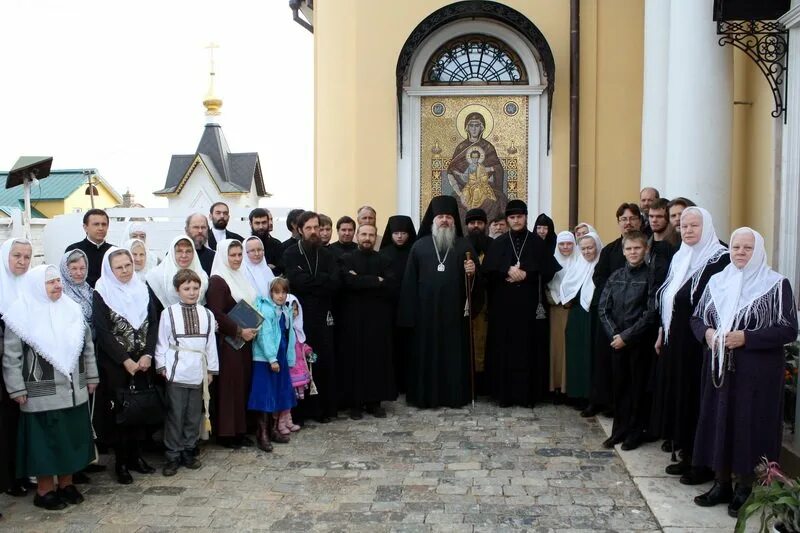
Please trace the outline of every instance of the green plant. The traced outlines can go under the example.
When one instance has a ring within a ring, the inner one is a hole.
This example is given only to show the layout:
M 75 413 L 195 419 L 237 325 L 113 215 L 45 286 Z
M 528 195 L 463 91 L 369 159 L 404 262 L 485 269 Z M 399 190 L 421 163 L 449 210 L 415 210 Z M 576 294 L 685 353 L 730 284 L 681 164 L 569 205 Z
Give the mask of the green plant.
M 780 469 L 779 465 L 775 462 L 770 462 L 766 457 L 762 457 L 762 463 L 756 468 L 757 482 L 754 487 L 751 494 L 740 509 L 736 526 L 735 533 L 744 533 L 747 520 L 756 514 L 760 512 L 760 533 L 768 533 L 770 525 L 781 525 L 785 533 L 800 533 L 800 479 L 790 480 Z

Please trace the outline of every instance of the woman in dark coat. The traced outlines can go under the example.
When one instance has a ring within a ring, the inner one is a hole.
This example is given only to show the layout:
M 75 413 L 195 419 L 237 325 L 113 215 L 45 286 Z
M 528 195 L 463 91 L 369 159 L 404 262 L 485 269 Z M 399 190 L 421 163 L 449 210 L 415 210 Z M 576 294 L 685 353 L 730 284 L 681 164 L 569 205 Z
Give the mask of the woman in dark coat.
M 784 377 L 784 345 L 796 340 L 798 332 L 796 309 L 791 287 L 788 280 L 767 266 L 763 237 L 751 228 L 740 228 L 733 232 L 730 241 L 731 264 L 710 279 L 690 324 L 696 338 L 704 343 L 700 412 L 693 456 L 694 465 L 711 467 L 716 476 L 713 488 L 694 499 L 697 505 L 705 507 L 727 502 L 729 515 L 735 516 L 751 491 L 754 469 L 763 456 L 770 461 L 777 461 L 781 450 L 782 433 Z M 732 487 L 731 476 L 737 476 L 736 491 Z
M 719 243 L 710 213 L 703 208 L 689 207 L 682 213 L 682 245 L 671 261 L 666 280 L 655 296 L 662 325 L 656 347 L 658 355 L 655 363 L 653 401 L 649 431 L 653 437 L 665 439 L 668 445 L 664 450 L 682 450 L 682 461 L 665 467 L 668 474 L 681 476 L 681 483 L 693 485 L 709 481 L 714 475 L 706 469 L 691 469 L 694 440 L 699 409 L 702 356 L 702 346 L 694 337 L 689 324 L 690 319 L 709 279 L 728 265 L 730 261 L 727 249 Z
M 253 447 L 255 442 L 245 436 L 247 429 L 247 404 L 250 390 L 252 370 L 252 341 L 255 337 L 257 329 L 242 328 L 227 315 L 242 299 L 251 305 L 255 305 L 256 293 L 241 268 L 243 257 L 243 246 L 240 241 L 233 239 L 226 239 L 218 243 L 209 281 L 209 287 L 206 294 L 207 306 L 212 312 L 218 324 L 217 343 L 219 362 L 219 375 L 217 379 L 215 429 L 218 443 L 228 448 Z M 243 346 L 237 350 L 224 339 L 228 337 L 244 341 Z
M 133 480 L 129 470 L 149 475 L 155 471 L 141 456 L 140 443 L 148 434 L 147 425 L 117 425 L 116 416 L 119 409 L 117 393 L 132 384 L 137 388 L 147 388 L 155 378 L 152 361 L 157 339 L 158 323 L 157 312 L 146 285 L 134 273 L 133 258 L 128 250 L 112 247 L 104 255 L 101 270 L 101 276 L 96 285 L 93 297 L 93 320 L 95 328 L 97 359 L 100 376 L 100 385 L 97 390 L 96 403 L 101 412 L 100 416 L 95 416 L 97 430 L 102 441 L 114 447 L 116 460 L 115 469 L 118 483 L 130 484 Z

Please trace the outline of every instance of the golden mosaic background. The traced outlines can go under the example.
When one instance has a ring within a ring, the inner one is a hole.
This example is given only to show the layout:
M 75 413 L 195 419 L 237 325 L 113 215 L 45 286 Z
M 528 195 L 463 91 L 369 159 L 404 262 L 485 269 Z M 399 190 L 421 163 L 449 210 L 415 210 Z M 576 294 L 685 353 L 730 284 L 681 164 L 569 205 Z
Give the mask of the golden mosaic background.
M 427 96 L 421 98 L 421 130 L 420 213 L 424 213 L 432 197 L 442 194 L 442 184 L 447 182 L 446 171 L 456 148 L 463 140 L 463 109 L 467 107 L 483 106 L 491 115 L 492 126 L 488 136 L 482 137 L 494 145 L 505 171 L 505 192 L 509 200 L 517 198 L 527 200 L 528 174 L 527 170 L 528 152 L 528 98 L 524 96 Z M 504 109 L 515 107 L 507 104 L 516 104 L 517 112 L 511 116 Z M 462 123 L 458 124 L 460 112 Z M 490 120 L 487 116 L 487 131 Z

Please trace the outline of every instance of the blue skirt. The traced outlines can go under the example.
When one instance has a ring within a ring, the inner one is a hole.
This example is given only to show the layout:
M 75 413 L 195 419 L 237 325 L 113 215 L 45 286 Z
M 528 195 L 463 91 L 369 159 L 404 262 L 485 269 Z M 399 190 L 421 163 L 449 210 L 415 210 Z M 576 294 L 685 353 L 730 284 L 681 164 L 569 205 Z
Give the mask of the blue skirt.
M 271 413 L 275 413 L 295 407 L 297 402 L 295 392 L 292 386 L 288 365 L 286 359 L 285 352 L 281 356 L 279 352 L 278 362 L 281 368 L 277 373 L 272 371 L 269 363 L 259 361 L 253 362 L 252 382 L 248 405 L 248 410 Z

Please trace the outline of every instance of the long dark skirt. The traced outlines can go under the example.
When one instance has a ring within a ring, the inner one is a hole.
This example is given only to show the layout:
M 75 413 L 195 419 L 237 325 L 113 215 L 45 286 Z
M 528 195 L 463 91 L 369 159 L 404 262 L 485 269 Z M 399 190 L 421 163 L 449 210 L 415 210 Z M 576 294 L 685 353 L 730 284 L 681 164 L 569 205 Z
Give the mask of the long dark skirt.
M 579 303 L 575 302 L 569 310 L 565 335 L 565 342 L 566 360 L 565 364 L 566 380 L 566 393 L 570 398 L 585 399 L 589 397 L 591 384 L 591 372 L 593 345 L 593 322 L 591 314 L 583 309 Z
M 18 432 L 16 469 L 18 477 L 61 475 L 69 475 L 81 470 L 94 459 L 94 450 L 88 409 L 86 403 L 72 408 L 32 413 L 21 413 Z
M 252 342 L 247 342 L 240 350 L 236 350 L 223 340 L 224 336 L 218 334 L 219 374 L 216 380 L 216 408 L 215 412 L 216 432 L 216 437 L 233 437 L 247 433 L 247 404 L 251 385 L 252 367 Z

